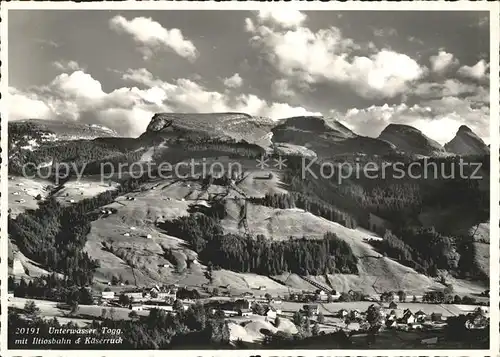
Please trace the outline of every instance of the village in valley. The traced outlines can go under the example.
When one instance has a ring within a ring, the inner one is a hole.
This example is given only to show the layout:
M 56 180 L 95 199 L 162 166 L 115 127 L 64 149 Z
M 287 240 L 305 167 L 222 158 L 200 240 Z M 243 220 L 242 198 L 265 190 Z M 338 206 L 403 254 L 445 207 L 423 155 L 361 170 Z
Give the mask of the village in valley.
M 86 322 L 78 315 L 82 312 L 87 315 L 93 306 L 95 315 L 100 312 L 102 318 L 133 320 L 159 310 L 172 315 L 192 309 L 196 306 L 201 307 L 210 314 L 235 325 L 254 325 L 256 336 L 249 338 L 243 335 L 239 338 L 236 330 L 231 343 L 240 345 L 245 343 L 262 345 L 266 343 L 266 336 L 271 336 L 270 332 L 265 332 L 270 326 L 286 334 L 296 334 L 300 332 L 313 337 L 341 333 L 353 341 L 365 341 L 360 337 L 369 337 L 400 332 L 417 333 L 414 343 L 420 344 L 423 348 L 435 346 L 445 338 L 443 332 L 448 328 L 452 319 L 454 325 L 467 331 L 478 331 L 489 328 L 489 291 L 485 291 L 477 298 L 454 296 L 450 287 L 442 291 L 430 291 L 421 296 L 409 296 L 403 291 L 381 293 L 380 296 L 369 296 L 358 291 L 338 292 L 329 290 L 311 279 L 310 283 L 319 287 L 315 290 L 276 295 L 266 291 L 266 287 L 262 286 L 242 293 L 231 291 L 230 285 L 203 289 L 176 285 L 154 286 L 147 288 L 126 289 L 123 284 L 117 281 L 109 282 L 107 287 L 99 294 L 88 291 L 92 298 L 92 305 L 86 306 L 71 302 L 67 304 L 57 304 L 57 308 L 66 312 L 65 316 L 78 324 Z M 20 306 L 24 302 L 26 308 L 34 301 L 16 297 L 9 291 L 9 300 L 11 304 Z M 47 301 L 35 300 L 43 308 Z M 458 315 L 465 318 L 457 320 Z

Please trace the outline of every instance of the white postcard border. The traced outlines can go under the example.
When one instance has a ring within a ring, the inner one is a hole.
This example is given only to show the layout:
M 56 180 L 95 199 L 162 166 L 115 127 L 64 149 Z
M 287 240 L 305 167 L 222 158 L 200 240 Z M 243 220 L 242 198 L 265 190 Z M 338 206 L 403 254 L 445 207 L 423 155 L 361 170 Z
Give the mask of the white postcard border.
M 482 1 L 474 2 L 465 1 L 449 2 L 442 1 L 424 2 L 331 2 L 307 2 L 303 1 L 274 3 L 245 1 L 209 2 L 160 1 L 136 2 L 132 1 L 76 3 L 72 2 L 30 2 L 15 1 L 1 4 L 0 12 L 1 16 L 0 33 L 2 37 L 0 54 L 2 79 L 0 83 L 0 91 L 3 95 L 0 101 L 1 119 L 1 160 L 0 177 L 1 196 L 0 213 L 1 225 L 0 233 L 2 238 L 0 251 L 2 255 L 0 267 L 1 279 L 5 280 L 1 285 L 1 301 L 2 309 L 0 339 L 0 349 L 3 356 L 78 356 L 135 357 L 139 354 L 143 356 L 183 356 L 315 356 L 319 355 L 338 356 L 500 356 L 499 324 L 500 325 L 499 311 L 500 243 L 499 245 L 500 229 L 499 182 L 500 167 L 498 158 L 500 137 L 499 132 L 500 125 L 499 84 L 499 49 L 500 7 L 499 3 Z M 172 350 L 164 351 L 136 350 L 132 351 L 120 350 L 7 350 L 7 308 L 8 304 L 7 293 L 8 289 L 7 284 L 8 269 L 7 265 L 8 239 L 7 231 L 8 189 L 7 117 L 8 67 L 8 11 L 13 10 L 188 10 L 247 10 L 280 9 L 284 7 L 307 11 L 316 10 L 341 10 L 364 11 L 368 10 L 427 11 L 445 10 L 454 11 L 490 11 L 490 99 L 491 177 L 490 216 L 491 217 L 490 238 L 490 327 L 490 349 L 486 350 L 316 350 Z

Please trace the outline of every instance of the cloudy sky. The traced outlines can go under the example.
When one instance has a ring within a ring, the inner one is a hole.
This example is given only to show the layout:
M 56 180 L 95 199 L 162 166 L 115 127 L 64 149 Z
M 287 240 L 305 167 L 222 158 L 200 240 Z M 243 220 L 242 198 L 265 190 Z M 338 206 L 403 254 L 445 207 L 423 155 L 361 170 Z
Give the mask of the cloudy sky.
M 144 131 L 152 115 L 158 111 L 199 112 L 237 111 L 278 119 L 303 114 L 319 114 L 339 120 L 359 134 L 376 137 L 388 123 L 411 124 L 442 144 L 452 139 L 460 125 L 466 124 L 489 143 L 489 20 L 486 12 L 399 12 L 280 11 L 276 13 L 265 11 L 112 11 L 10 10 L 9 15 L 9 120 L 31 118 L 68 119 L 107 126 L 126 136 L 137 136 Z

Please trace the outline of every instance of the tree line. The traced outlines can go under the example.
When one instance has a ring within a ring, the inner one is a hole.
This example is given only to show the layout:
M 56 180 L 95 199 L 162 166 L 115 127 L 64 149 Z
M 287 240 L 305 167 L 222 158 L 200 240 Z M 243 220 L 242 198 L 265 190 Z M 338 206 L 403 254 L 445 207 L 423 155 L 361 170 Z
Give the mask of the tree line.
M 225 234 L 217 219 L 198 213 L 188 216 L 181 217 L 160 224 L 160 228 L 165 229 L 169 235 L 184 238 L 198 254 L 200 258 L 214 267 L 241 272 L 249 272 L 266 275 L 278 275 L 285 272 L 291 272 L 303 275 L 333 273 L 357 273 L 357 259 L 354 255 L 348 243 L 338 238 L 335 234 L 327 232 L 322 239 L 292 238 L 285 241 L 275 241 L 268 239 L 262 235 L 255 237 L 232 234 Z
M 88 336 L 98 338 L 122 338 L 122 343 L 113 345 L 113 349 L 166 349 L 187 347 L 191 348 L 214 349 L 221 349 L 230 348 L 229 341 L 230 335 L 228 325 L 220 311 L 213 313 L 198 303 L 191 306 L 185 312 L 182 306 L 173 313 L 167 313 L 163 310 L 152 309 L 148 316 L 140 316 L 131 310 L 130 320 L 114 320 L 112 314 L 103 314 L 100 319 L 94 319 L 88 328 L 97 328 L 97 333 Z M 40 328 L 40 332 L 37 337 L 46 338 L 55 337 L 48 332 L 50 327 L 73 329 L 78 328 L 73 321 L 63 325 L 55 318 L 48 320 L 40 318 L 39 311 L 35 306 L 20 312 L 9 310 L 9 347 L 14 348 L 21 348 L 30 349 L 42 347 L 29 344 L 18 345 L 14 343 L 18 337 L 15 333 L 17 327 L 29 328 L 34 327 Z M 51 345 L 51 348 L 60 349 L 80 349 L 81 345 L 76 344 L 72 345 Z M 90 344 L 87 348 L 100 350 L 110 348 L 110 344 Z M 104 327 L 111 329 L 121 329 L 121 335 L 105 334 L 102 329 Z M 61 338 L 74 338 L 74 335 L 62 335 L 56 337 Z M 86 338 L 87 336 L 79 335 L 78 337 Z M 22 317 L 21 313 L 27 315 Z
M 63 274 L 73 285 L 84 286 L 91 283 L 95 271 L 100 264 L 92 258 L 83 250 L 87 241 L 87 236 L 90 231 L 92 221 L 96 220 L 99 216 L 98 208 L 112 203 L 116 197 L 139 187 L 141 182 L 147 178 L 139 179 L 127 179 L 122 182 L 118 189 L 105 191 L 91 198 L 84 199 L 74 204 L 67 206 L 61 205 L 54 196 L 50 196 L 46 201 L 40 202 L 37 210 L 28 210 L 20 214 L 16 218 L 8 217 L 8 230 L 10 238 L 25 256 L 39 263 L 49 270 Z

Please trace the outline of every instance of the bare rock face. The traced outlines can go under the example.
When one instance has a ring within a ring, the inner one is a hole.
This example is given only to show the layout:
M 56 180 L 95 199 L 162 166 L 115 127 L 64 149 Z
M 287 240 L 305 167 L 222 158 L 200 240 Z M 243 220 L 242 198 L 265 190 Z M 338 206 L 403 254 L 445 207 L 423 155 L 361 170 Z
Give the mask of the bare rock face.
M 445 149 L 437 142 L 424 135 L 421 131 L 411 126 L 399 124 L 389 124 L 381 133 L 378 138 L 392 144 L 400 151 L 402 151 L 408 154 L 412 154 L 430 156 L 440 155 L 445 153 Z
M 458 130 L 456 136 L 449 142 L 445 146 L 446 150 L 451 153 L 464 156 L 469 155 L 482 155 L 490 153 L 490 149 L 479 136 L 474 133 L 468 126 L 462 125 Z
M 152 118 L 146 130 L 146 131 L 151 132 L 155 132 L 160 131 L 169 126 L 172 125 L 172 120 L 162 113 L 156 113 Z
M 299 117 L 294 117 L 281 120 L 278 125 L 272 129 L 273 135 L 273 142 L 282 145 L 284 143 L 298 147 L 306 148 L 314 152 L 321 158 L 334 158 L 340 155 L 361 153 L 366 154 L 375 154 L 379 155 L 387 153 L 393 150 L 390 144 L 381 140 L 360 136 L 356 134 L 339 122 L 328 120 L 320 116 L 303 116 Z
M 155 133 L 168 139 L 169 137 L 174 138 L 209 139 L 222 141 L 245 142 L 265 147 L 270 145 L 270 139 L 271 129 L 276 123 L 272 120 L 267 118 L 251 116 L 244 113 L 157 113 L 152 118 L 147 128 L 146 133 Z

